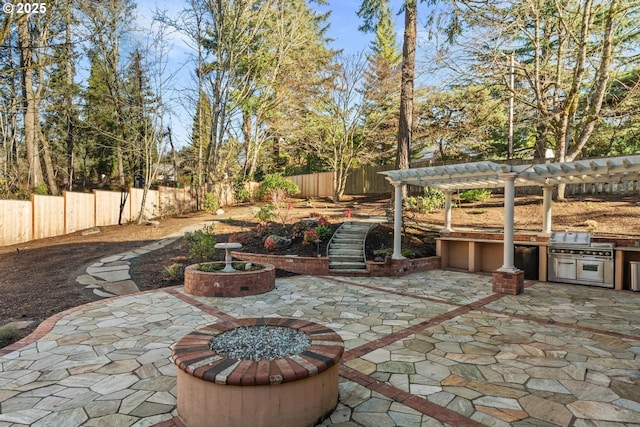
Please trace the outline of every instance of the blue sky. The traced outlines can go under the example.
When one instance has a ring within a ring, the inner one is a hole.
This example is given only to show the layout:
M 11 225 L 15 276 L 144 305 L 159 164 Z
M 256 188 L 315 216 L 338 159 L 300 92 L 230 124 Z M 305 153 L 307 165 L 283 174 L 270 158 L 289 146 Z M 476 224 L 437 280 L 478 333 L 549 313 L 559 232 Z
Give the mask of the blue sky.
M 323 13 L 332 10 L 329 21 L 328 37 L 334 39 L 330 46 L 334 49 L 344 49 L 345 54 L 357 53 L 368 49 L 374 34 L 365 34 L 357 30 L 363 21 L 355 14 L 360 6 L 361 0 L 329 0 L 327 6 L 311 5 L 316 10 Z M 179 35 L 174 34 L 171 39 L 172 46 L 169 55 L 170 60 L 169 67 L 178 71 L 170 86 L 182 92 L 192 83 L 192 67 L 187 63 L 191 61 L 188 49 Z M 137 24 L 142 29 L 150 27 L 155 9 L 165 11 L 169 17 L 176 17 L 186 6 L 188 2 L 181 0 L 137 0 Z M 183 107 L 175 106 L 170 122 L 174 136 L 174 141 L 179 146 L 189 145 L 189 136 L 191 125 L 191 112 L 187 110 Z M 399 39 L 399 49 L 402 35 L 403 15 L 396 15 L 403 0 L 391 0 L 391 5 Z

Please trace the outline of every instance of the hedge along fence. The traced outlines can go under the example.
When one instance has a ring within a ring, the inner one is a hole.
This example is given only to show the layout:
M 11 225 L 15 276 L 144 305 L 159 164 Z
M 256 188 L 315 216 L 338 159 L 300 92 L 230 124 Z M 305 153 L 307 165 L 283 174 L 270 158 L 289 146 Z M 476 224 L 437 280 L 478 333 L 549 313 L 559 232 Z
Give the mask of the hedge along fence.
M 125 223 L 137 219 L 142 205 L 143 189 L 130 188 L 129 191 L 119 192 L 96 190 L 91 193 L 65 192 L 60 196 L 31 195 L 31 201 L 0 200 L 0 246 L 26 242 L 31 240 L 57 236 L 91 228 L 97 226 L 117 225 L 120 215 L 120 205 L 124 203 L 121 221 Z M 143 216 L 147 219 L 157 217 L 164 213 L 177 213 L 196 210 L 197 190 L 189 187 L 179 188 L 159 187 L 158 190 L 148 190 Z

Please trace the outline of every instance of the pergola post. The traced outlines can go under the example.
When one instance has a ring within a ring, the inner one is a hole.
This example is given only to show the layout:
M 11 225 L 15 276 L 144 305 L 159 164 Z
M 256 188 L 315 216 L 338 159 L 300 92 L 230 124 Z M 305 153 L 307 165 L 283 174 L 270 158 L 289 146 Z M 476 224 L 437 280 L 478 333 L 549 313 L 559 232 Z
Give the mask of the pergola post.
M 445 212 L 444 227 L 443 231 L 451 232 L 452 230 L 451 224 L 452 210 L 452 191 L 447 190 L 443 193 L 445 193 Z
M 542 232 L 550 234 L 552 229 L 552 213 L 551 215 L 552 207 L 552 192 L 553 186 L 545 185 L 543 187 L 543 211 L 542 228 Z
M 516 269 L 514 265 L 514 216 L 515 194 L 515 179 L 517 175 L 516 173 L 507 173 L 501 174 L 500 178 L 504 180 L 504 230 L 503 237 L 504 241 L 503 248 L 503 265 L 498 271 L 514 272 Z
M 402 226 L 402 206 L 403 202 L 402 197 L 402 182 L 393 182 L 392 184 L 394 187 L 394 227 L 393 246 L 393 250 L 392 259 L 405 259 L 402 255 L 401 248 Z
M 515 180 L 518 173 L 505 173 L 500 176 L 504 183 L 504 206 L 503 263 L 502 267 L 493 272 L 493 284 L 492 288 L 494 292 L 517 295 L 523 291 L 524 287 L 524 271 L 517 269 L 514 264 L 514 217 L 515 195 Z

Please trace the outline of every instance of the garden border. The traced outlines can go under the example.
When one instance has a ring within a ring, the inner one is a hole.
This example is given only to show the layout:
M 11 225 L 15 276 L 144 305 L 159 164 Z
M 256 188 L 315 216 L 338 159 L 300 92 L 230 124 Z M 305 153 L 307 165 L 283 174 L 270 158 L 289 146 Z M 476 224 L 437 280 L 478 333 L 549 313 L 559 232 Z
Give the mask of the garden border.
M 264 265 L 266 263 L 274 265 L 278 269 L 298 274 L 315 275 L 330 275 L 347 276 L 352 275 L 376 277 L 402 276 L 416 272 L 421 272 L 439 269 L 441 264 L 440 256 L 435 256 L 423 258 L 395 260 L 389 258 L 382 262 L 370 261 L 366 261 L 366 272 L 349 274 L 343 271 L 339 272 L 334 272 L 329 269 L 329 259 L 326 257 L 305 257 L 274 255 L 233 251 L 232 254 L 233 258 L 244 261 L 249 261 Z

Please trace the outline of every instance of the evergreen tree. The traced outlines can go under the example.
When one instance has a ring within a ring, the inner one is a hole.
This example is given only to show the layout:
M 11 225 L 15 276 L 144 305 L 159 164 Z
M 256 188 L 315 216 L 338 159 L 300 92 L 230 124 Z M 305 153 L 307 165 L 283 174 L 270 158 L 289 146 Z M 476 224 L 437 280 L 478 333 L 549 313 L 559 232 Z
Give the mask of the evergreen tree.
M 57 168 L 66 181 L 66 188 L 71 190 L 74 177 L 74 164 L 79 118 L 78 97 L 80 93 L 80 88 L 74 80 L 76 65 L 79 59 L 78 53 L 73 51 L 73 26 L 78 23 L 73 13 L 73 0 L 67 0 L 59 3 L 57 10 L 61 17 L 54 29 L 56 33 L 51 49 L 50 66 L 46 69 L 47 81 L 47 91 L 43 108 L 44 130 L 45 136 L 50 142 L 58 161 Z
M 398 114 L 399 99 L 401 55 L 397 47 L 396 34 L 387 1 L 381 3 L 381 8 L 375 28 L 375 38 L 371 46 L 371 52 L 367 57 L 369 64 L 369 70 L 365 73 L 366 126 L 375 131 L 372 135 L 376 139 L 379 156 L 377 160 L 378 164 L 386 164 L 395 157 L 395 149 L 397 140 L 399 113 Z

